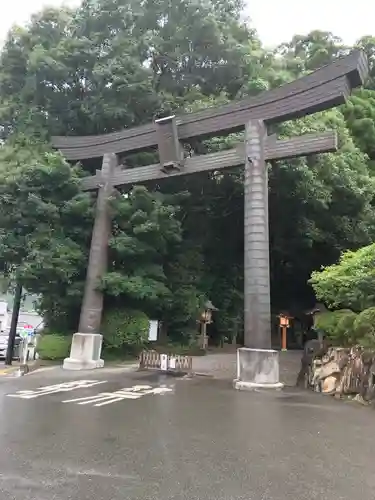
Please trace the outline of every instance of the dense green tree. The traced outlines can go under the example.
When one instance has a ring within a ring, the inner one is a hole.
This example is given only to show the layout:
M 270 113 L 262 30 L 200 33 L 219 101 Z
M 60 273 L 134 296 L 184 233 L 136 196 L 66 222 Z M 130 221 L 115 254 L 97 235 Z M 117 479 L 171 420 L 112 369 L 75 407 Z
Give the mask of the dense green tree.
M 28 28 L 14 28 L 8 35 L 0 61 L 0 90 L 2 106 L 0 112 L 4 135 L 29 128 L 48 134 L 91 134 L 115 130 L 148 121 L 159 113 L 175 108 L 180 108 L 202 96 L 219 95 L 223 90 L 233 97 L 257 69 L 251 62 L 251 45 L 260 46 L 253 33 L 239 20 L 240 2 L 226 0 L 197 2 L 192 0 L 157 1 L 121 0 L 86 0 L 76 11 L 48 9 L 33 17 Z
M 375 277 L 374 272 L 375 250 L 375 243 L 355 251 L 347 251 L 342 254 L 338 263 L 333 264 L 313 273 L 311 280 L 312 285 L 318 298 L 325 301 L 329 306 L 337 308 L 345 307 L 359 312 L 375 305 Z
M 288 136 L 330 128 L 338 130 L 341 148 L 338 153 L 320 155 L 307 159 L 299 159 L 274 165 L 270 173 L 270 183 L 271 255 L 274 297 L 274 302 L 278 303 L 280 299 L 286 301 L 281 304 L 285 309 L 292 300 L 306 300 L 306 283 L 312 271 L 320 266 L 329 264 L 337 260 L 342 250 L 349 248 L 355 249 L 373 240 L 375 229 L 373 218 L 373 203 L 374 181 L 368 174 L 366 156 L 354 145 L 346 127 L 344 118 L 337 109 L 319 115 L 283 125 L 282 132 Z
M 375 91 L 373 90 L 362 89 L 357 91 L 347 104 L 347 105 L 343 107 L 343 113 L 346 119 L 349 128 L 357 144 L 369 157 L 369 168 L 372 176 L 375 172 Z
M 11 273 L 14 280 L 20 280 L 23 286 L 33 293 L 41 294 L 41 311 L 60 316 L 70 306 L 77 302 L 77 281 L 82 285 L 85 275 L 83 271 L 86 265 L 92 222 L 91 202 L 89 197 L 81 192 L 79 182 L 82 173 L 79 168 L 70 166 L 59 153 L 50 150 L 47 145 L 20 137 L 17 141 L 10 141 L 0 148 L 0 173 L 1 177 L 0 190 L 0 260 L 6 273 Z
M 329 64 L 339 57 L 348 53 L 352 48 L 344 45 L 341 39 L 328 32 L 314 31 L 304 36 L 297 35 L 288 43 L 282 44 L 275 53 L 283 58 L 271 58 L 273 66 L 290 73 L 296 77 L 305 72 L 313 70 L 325 64 Z M 369 157 L 371 172 L 374 168 L 373 163 L 375 156 L 374 144 L 375 140 L 375 113 L 374 109 L 375 95 L 375 37 L 365 36 L 358 41 L 355 48 L 361 48 L 366 54 L 369 65 L 369 77 L 365 85 L 365 89 L 357 89 L 346 105 L 341 107 L 351 133 L 359 146 Z
M 126 302 L 129 306 L 138 307 L 141 303 L 144 311 L 150 315 L 160 316 L 160 312 L 171 294 L 164 268 L 165 262 L 171 254 L 175 246 L 181 242 L 181 227 L 175 215 L 178 207 L 165 203 L 161 193 L 150 193 L 144 186 L 137 186 L 128 193 L 116 196 L 113 203 L 113 226 L 112 237 L 110 241 L 110 259 L 111 265 L 103 281 L 103 288 L 107 295 L 118 298 L 119 302 Z
M 159 100 L 152 87 L 152 72 L 140 61 L 138 42 L 126 36 L 120 37 L 106 25 L 104 11 L 101 27 L 96 26 L 88 10 L 84 18 L 83 8 L 73 11 L 48 9 L 35 16 L 27 29 L 16 28 L 10 32 L 2 53 L 0 77 L 0 92 L 2 96 L 2 106 L 0 117 L 3 124 L 5 137 L 14 131 L 32 130 L 38 133 L 53 134 L 82 133 L 99 133 L 148 120 L 159 106 Z M 115 10 L 112 17 L 118 17 Z M 93 26 L 89 33 L 87 26 Z
M 305 35 L 295 35 L 290 42 L 284 43 L 278 47 L 276 53 L 283 56 L 283 60 L 289 70 L 294 73 L 296 77 L 306 71 L 312 71 L 331 62 L 341 56 L 345 55 L 349 52 L 350 48 L 344 45 L 342 40 L 330 32 L 315 30 Z
M 79 310 L 82 297 L 93 218 L 92 197 L 80 191 L 80 170 L 69 165 L 58 153 L 51 151 L 45 146 L 18 141 L 15 145 L 7 145 L 0 149 L 0 173 L 2 181 L 0 188 L 0 260 L 6 273 L 12 272 L 30 292 L 40 295 L 39 310 L 44 313 L 51 328 L 70 331 L 77 327 Z M 128 307 L 141 305 L 144 311 L 154 317 L 159 318 L 173 307 L 174 299 L 164 268 L 173 265 L 173 251 L 178 261 L 181 239 L 181 227 L 174 214 L 178 207 L 165 203 L 162 193 L 150 194 L 145 187 L 136 187 L 129 194 L 118 193 L 113 202 L 113 234 L 110 244 L 110 266 L 102 284 L 108 307 L 126 303 Z M 195 309 L 200 308 L 197 302 Z

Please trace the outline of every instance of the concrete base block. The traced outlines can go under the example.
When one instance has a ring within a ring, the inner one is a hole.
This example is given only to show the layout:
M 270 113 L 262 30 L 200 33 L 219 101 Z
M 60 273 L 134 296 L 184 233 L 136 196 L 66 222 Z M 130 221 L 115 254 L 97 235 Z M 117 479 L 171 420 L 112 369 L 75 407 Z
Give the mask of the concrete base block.
M 65 359 L 62 367 L 67 370 L 89 370 L 104 367 L 104 360 L 101 359 L 102 341 L 103 337 L 99 334 L 86 334 L 76 333 L 73 337 L 71 348 L 70 357 Z
M 282 389 L 283 385 L 279 379 L 279 353 L 275 350 L 240 348 L 237 351 L 237 377 L 234 381 L 234 388 L 240 390 L 273 389 Z
M 283 389 L 284 385 L 284 384 L 280 382 L 273 384 L 260 384 L 248 382 L 244 382 L 236 379 L 233 383 L 235 389 L 240 390 L 244 390 L 253 391 L 259 389 L 266 389 L 279 390 Z

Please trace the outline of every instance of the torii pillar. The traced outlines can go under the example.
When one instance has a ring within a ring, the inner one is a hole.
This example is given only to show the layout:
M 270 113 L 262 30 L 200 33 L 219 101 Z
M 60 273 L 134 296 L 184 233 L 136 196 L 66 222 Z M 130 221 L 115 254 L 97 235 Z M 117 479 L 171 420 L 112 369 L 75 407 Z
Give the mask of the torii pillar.
M 104 154 L 101 171 L 99 173 L 98 193 L 96 203 L 95 220 L 92 235 L 84 294 L 80 317 L 78 332 L 74 334 L 71 346 L 70 356 L 64 360 L 63 368 L 70 370 L 79 370 L 101 368 L 105 365 L 101 358 L 102 344 L 103 337 L 100 333 L 103 305 L 103 295 L 98 286 L 107 269 L 108 255 L 108 243 L 111 232 L 111 222 L 108 205 L 114 190 L 111 180 L 118 163 L 116 153 Z
M 237 350 L 237 377 L 234 383 L 234 388 L 247 390 L 262 389 L 280 389 L 284 386 L 279 382 L 279 353 L 271 348 L 271 322 L 269 244 L 268 187 L 268 177 L 267 164 L 265 160 L 265 147 L 267 135 L 267 128 L 262 120 L 252 120 L 247 123 L 245 131 L 245 168 L 244 191 L 244 341 L 245 347 Z

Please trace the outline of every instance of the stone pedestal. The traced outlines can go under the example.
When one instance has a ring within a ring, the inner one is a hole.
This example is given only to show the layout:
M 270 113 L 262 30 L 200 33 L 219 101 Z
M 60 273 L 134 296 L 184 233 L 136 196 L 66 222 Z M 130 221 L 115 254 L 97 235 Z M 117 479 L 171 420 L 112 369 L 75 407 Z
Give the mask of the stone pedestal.
M 73 337 L 71 348 L 70 357 L 65 359 L 62 367 L 67 370 L 86 370 L 100 368 L 104 367 L 104 362 L 101 358 L 102 342 L 102 335 L 98 334 L 76 333 Z
M 279 380 L 279 352 L 271 349 L 262 349 L 240 348 L 237 351 L 237 379 L 233 381 L 235 389 L 244 390 L 267 389 L 282 389 L 283 385 Z

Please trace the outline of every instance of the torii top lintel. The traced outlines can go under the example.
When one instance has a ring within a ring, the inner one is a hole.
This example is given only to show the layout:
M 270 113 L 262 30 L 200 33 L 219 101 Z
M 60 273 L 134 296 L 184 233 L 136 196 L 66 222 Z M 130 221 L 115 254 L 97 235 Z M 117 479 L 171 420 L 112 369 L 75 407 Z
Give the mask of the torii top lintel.
M 368 67 L 366 57 L 363 51 L 357 50 L 303 77 L 276 89 L 266 91 L 255 97 L 242 100 L 219 107 L 207 109 L 193 113 L 178 116 L 176 120 L 179 139 L 186 140 L 194 137 L 224 134 L 232 131 L 241 130 L 249 119 L 261 119 L 268 123 L 275 123 L 297 118 L 343 104 L 354 88 L 361 86 L 368 75 Z M 116 132 L 95 136 L 67 137 L 52 137 L 52 144 L 55 148 L 60 150 L 68 160 L 80 160 L 104 156 L 107 153 L 121 153 L 138 151 L 158 144 L 156 125 L 153 121 L 144 125 Z

